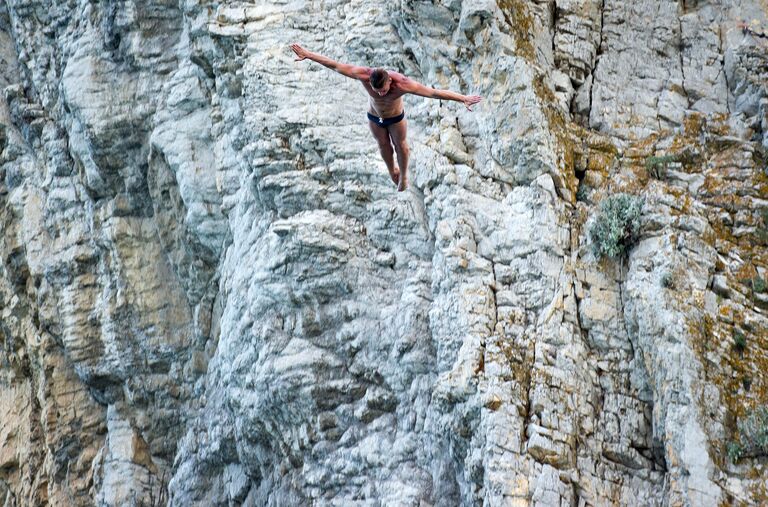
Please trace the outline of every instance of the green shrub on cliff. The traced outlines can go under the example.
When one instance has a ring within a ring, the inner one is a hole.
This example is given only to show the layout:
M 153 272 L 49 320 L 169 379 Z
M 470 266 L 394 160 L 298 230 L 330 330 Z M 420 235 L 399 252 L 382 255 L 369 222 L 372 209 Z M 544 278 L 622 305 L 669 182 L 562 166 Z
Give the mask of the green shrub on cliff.
M 661 180 L 665 178 L 667 169 L 670 163 L 679 161 L 679 155 L 667 155 L 663 156 L 653 156 L 646 158 L 645 165 L 646 170 L 651 177 Z
M 608 197 L 601 201 L 597 214 L 589 229 L 589 234 L 593 251 L 597 257 L 607 256 L 613 258 L 617 258 L 626 253 L 636 240 L 640 225 L 640 220 L 643 204 L 643 199 L 629 194 L 620 193 Z
M 739 421 L 738 428 L 744 446 L 748 451 L 752 451 L 758 455 L 768 455 L 768 407 L 763 406 L 758 408 L 750 413 L 743 420 Z
M 738 442 L 731 442 L 727 450 L 730 458 L 734 462 L 743 456 L 755 457 L 760 456 L 768 456 L 768 407 L 762 406 L 750 412 L 742 419 L 737 424 L 739 436 Z

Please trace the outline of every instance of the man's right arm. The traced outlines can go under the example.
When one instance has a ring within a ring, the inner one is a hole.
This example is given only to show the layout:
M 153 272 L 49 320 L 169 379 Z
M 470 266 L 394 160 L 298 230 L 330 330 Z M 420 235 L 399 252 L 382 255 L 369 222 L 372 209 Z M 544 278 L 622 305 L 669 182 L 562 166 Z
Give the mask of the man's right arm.
M 347 77 L 360 80 L 369 79 L 372 69 L 368 67 L 355 66 L 338 62 L 319 54 L 308 51 L 297 44 L 292 44 L 291 48 L 297 56 L 296 61 L 300 61 L 304 59 L 310 59 Z

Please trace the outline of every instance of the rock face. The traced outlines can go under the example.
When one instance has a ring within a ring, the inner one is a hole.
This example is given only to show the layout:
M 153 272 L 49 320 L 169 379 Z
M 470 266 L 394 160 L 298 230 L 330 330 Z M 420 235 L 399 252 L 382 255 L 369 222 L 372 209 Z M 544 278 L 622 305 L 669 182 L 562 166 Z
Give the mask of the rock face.
M 740 441 L 739 422 L 768 401 L 768 8 L 763 0 L 710 2 L 654 0 L 294 2 L 0 0 L 0 225 L 0 402 L 0 503 L 9 506 L 71 505 L 426 506 L 746 505 L 768 503 L 767 456 L 727 452 Z M 396 69 L 427 85 L 485 97 L 472 113 L 458 103 L 405 97 L 412 165 L 410 191 L 397 194 L 366 125 L 366 97 L 360 84 L 309 61 L 294 63 L 288 44 L 296 42 L 337 60 Z M 618 191 L 641 195 L 645 201 L 639 241 L 622 260 L 595 259 L 586 232 L 601 199 Z

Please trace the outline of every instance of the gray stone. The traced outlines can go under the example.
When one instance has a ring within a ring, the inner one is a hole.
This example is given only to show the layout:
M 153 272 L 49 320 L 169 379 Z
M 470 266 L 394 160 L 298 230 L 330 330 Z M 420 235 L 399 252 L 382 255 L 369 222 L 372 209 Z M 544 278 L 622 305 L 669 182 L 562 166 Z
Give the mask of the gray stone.
M 0 471 L 0 501 L 7 505 L 244 505 L 248 506 L 701 505 L 759 502 L 765 468 L 759 457 L 728 458 L 727 443 L 739 441 L 738 423 L 751 408 L 765 404 L 768 295 L 759 288 L 768 271 L 764 149 L 768 144 L 765 9 L 755 0 L 722 3 L 658 0 L 372 2 L 68 2 L 8 0 L 0 3 L 0 329 Z M 456 102 L 406 96 L 412 188 L 397 194 L 365 122 L 366 97 L 360 84 L 311 62 L 293 62 L 292 41 L 347 63 L 396 69 L 429 86 L 484 96 L 472 113 Z M 646 201 L 638 240 L 621 259 L 595 259 L 588 233 L 601 200 L 614 192 L 640 193 Z M 652 156 L 670 158 L 664 172 L 649 174 Z

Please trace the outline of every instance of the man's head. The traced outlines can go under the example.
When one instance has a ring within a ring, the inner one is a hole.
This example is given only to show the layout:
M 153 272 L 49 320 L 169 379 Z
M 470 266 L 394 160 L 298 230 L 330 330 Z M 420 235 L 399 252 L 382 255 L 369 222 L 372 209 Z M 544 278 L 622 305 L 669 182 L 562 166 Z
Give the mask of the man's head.
M 377 68 L 371 73 L 370 80 L 370 84 L 374 91 L 383 96 L 388 93 L 391 83 L 391 79 L 386 70 L 381 68 Z

